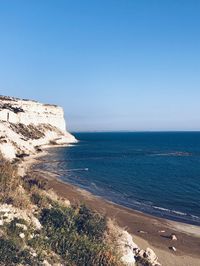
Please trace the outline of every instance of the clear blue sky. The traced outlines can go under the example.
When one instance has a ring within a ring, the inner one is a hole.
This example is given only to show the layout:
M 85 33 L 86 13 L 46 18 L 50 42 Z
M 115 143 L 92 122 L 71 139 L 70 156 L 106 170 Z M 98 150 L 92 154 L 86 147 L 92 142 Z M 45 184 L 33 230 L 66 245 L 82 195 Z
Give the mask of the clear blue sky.
M 101 0 L 32 0 L 0 0 L 0 94 L 35 99 L 43 102 L 59 104 L 64 107 L 68 126 L 71 131 L 116 130 L 200 130 L 200 1 L 188 0 Z

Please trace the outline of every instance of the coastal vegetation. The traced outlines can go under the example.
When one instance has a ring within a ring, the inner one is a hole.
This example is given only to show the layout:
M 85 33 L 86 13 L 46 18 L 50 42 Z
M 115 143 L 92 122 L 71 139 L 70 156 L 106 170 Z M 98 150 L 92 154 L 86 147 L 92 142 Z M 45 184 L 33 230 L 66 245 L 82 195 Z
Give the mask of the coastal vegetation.
M 121 266 L 125 265 L 132 266 L 159 266 L 158 259 L 155 253 L 150 249 L 142 250 L 134 243 L 131 235 L 112 221 L 103 215 L 94 211 L 83 204 L 77 204 L 73 205 L 65 198 L 61 198 L 52 190 L 48 188 L 48 181 L 29 171 L 26 175 L 19 176 L 19 170 L 20 163 L 25 159 L 16 159 L 12 162 L 5 159 L 0 154 L 0 250 L 1 266 L 25 265 L 64 266 Z
M 1 261 L 0 265 L 55 265 L 85 265 L 122 265 L 119 258 L 119 254 L 115 251 L 113 246 L 106 241 L 107 233 L 107 218 L 82 205 L 71 206 L 69 202 L 59 198 L 55 193 L 46 190 L 46 184 L 44 180 L 40 180 L 33 176 L 19 177 L 17 173 L 17 166 L 5 160 L 1 157 L 0 170 L 0 202 L 1 206 L 0 217 L 0 255 Z

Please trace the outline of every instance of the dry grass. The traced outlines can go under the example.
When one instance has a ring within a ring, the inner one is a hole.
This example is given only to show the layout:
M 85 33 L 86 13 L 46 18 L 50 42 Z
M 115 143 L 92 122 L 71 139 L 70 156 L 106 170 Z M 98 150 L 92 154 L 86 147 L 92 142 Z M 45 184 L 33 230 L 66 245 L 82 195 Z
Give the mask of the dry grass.
M 22 179 L 18 176 L 17 171 L 17 166 L 6 160 L 0 155 L 0 201 L 4 203 L 10 203 L 17 207 L 23 208 L 27 208 L 30 204 L 29 196 L 27 194 L 22 185 Z
M 17 169 L 15 165 L 14 165 L 2 158 L 2 156 L 1 155 L 0 166 L 0 193 L 1 197 L 4 197 L 8 195 L 11 191 L 15 190 L 16 186 L 18 186 L 20 181 L 18 177 L 17 176 Z

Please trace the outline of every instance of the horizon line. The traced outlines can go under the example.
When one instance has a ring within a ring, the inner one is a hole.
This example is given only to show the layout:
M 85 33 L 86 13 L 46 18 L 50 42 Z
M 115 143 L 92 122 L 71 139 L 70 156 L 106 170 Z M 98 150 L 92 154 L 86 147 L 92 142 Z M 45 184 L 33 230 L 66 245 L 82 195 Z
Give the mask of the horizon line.
M 200 130 L 77 130 L 73 131 L 75 130 L 69 132 L 74 133 L 168 133 L 166 132 L 173 133 L 182 133 L 189 132 L 187 133 L 193 132 L 200 133 Z

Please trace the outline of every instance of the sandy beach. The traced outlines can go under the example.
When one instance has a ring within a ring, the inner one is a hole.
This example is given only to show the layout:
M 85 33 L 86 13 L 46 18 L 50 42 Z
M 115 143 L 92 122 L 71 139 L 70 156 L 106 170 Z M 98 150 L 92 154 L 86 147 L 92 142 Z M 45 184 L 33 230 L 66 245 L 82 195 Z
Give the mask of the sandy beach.
M 200 266 L 200 256 L 199 252 L 200 248 L 200 227 L 155 217 L 130 209 L 117 205 L 102 198 L 94 195 L 73 185 L 63 182 L 54 174 L 37 170 L 33 169 L 33 164 L 36 165 L 40 160 L 40 156 L 45 154 L 43 153 L 39 156 L 35 156 L 25 160 L 21 167 L 21 173 L 25 171 L 30 173 L 31 172 L 41 178 L 44 178 L 47 182 L 47 188 L 52 189 L 61 197 L 66 198 L 73 204 L 79 203 L 83 203 L 95 210 L 115 220 L 117 224 L 124 228 L 133 235 L 134 242 L 144 249 L 148 247 L 152 248 L 159 258 L 159 262 L 164 266 Z M 172 241 L 169 237 L 173 232 L 177 237 L 177 241 Z M 175 252 L 170 249 L 172 246 L 176 248 Z

